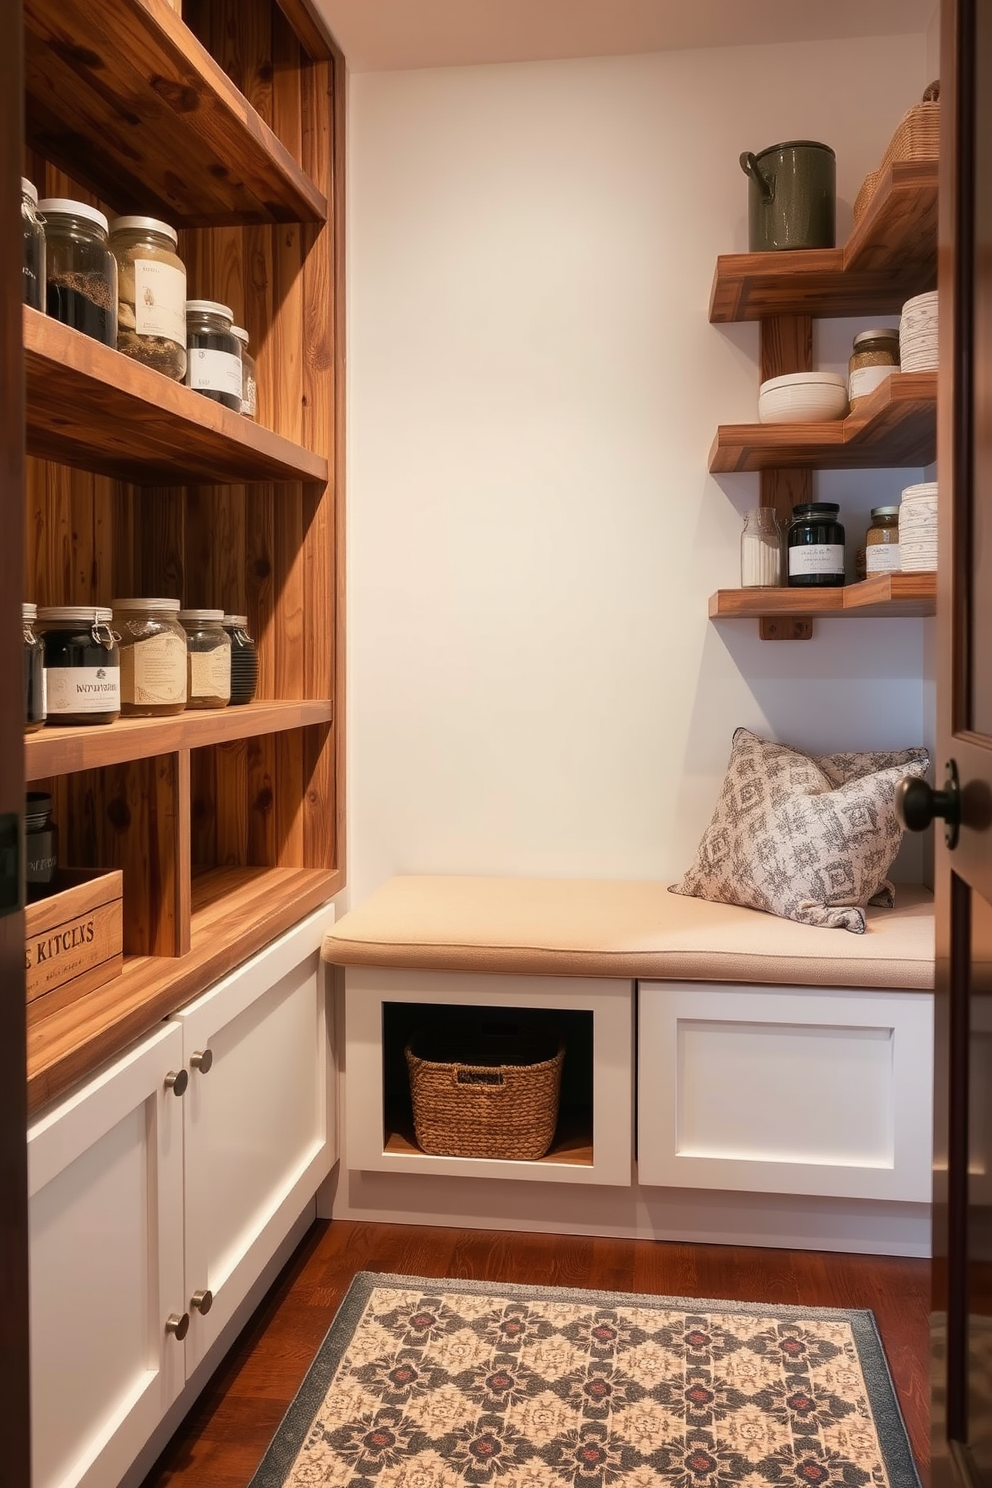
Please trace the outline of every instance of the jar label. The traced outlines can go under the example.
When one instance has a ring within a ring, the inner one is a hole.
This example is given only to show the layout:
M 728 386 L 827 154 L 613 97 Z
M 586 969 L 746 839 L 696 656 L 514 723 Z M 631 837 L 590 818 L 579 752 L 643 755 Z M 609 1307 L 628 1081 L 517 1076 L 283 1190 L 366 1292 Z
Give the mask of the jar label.
M 171 706 L 185 703 L 187 692 L 187 650 L 184 638 L 174 634 L 166 633 L 121 648 L 121 689 L 123 701 L 128 705 L 143 706 Z
M 257 413 L 257 387 L 255 377 L 249 373 L 244 379 L 243 390 L 242 413 L 255 420 Z
M 134 304 L 136 334 L 165 338 L 183 347 L 186 345 L 186 319 L 185 314 L 186 276 L 184 271 L 155 260 L 136 258 L 134 264 L 135 306 Z
M 189 652 L 190 672 L 190 697 L 195 698 L 218 698 L 228 701 L 231 694 L 231 652 L 228 646 L 218 646 L 208 652 Z
M 118 712 L 120 708 L 120 667 L 116 664 L 98 667 L 47 668 L 47 712 L 50 717 L 68 714 Z
M 866 569 L 868 573 L 877 572 L 897 572 L 901 570 L 900 548 L 898 543 L 876 543 L 868 546 L 866 550 Z
M 234 396 L 240 400 L 242 396 L 242 364 L 239 356 L 230 353 L 204 348 L 193 348 L 188 353 L 187 385 L 192 389 L 216 391 Z
M 789 548 L 789 576 L 816 575 L 843 575 L 845 569 L 843 544 L 816 544 L 805 546 L 797 546 Z
M 863 397 L 879 386 L 898 369 L 892 366 L 881 365 L 864 367 L 851 371 L 849 379 L 849 397 L 850 401 Z

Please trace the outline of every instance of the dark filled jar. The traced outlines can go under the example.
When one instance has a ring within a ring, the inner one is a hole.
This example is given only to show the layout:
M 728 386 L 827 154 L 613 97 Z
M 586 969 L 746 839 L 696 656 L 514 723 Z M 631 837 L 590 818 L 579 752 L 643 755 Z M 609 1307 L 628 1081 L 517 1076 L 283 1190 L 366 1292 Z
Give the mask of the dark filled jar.
M 116 348 L 118 333 L 118 278 L 116 261 L 109 247 L 107 217 L 88 204 L 68 199 L 52 198 L 41 201 L 39 207 L 45 218 L 46 250 L 46 303 L 49 316 L 112 348 Z
M 839 505 L 834 502 L 799 504 L 793 508 L 793 517 L 787 529 L 788 583 L 789 587 L 842 587 L 845 582 L 845 531 L 838 519 Z
M 242 408 L 242 371 L 241 342 L 233 331 L 233 311 L 220 303 L 201 300 L 188 300 L 185 305 L 188 355 L 185 385 L 239 414 Z
M 46 242 L 44 225 L 38 211 L 38 191 L 27 178 L 21 178 L 21 207 L 23 250 L 22 268 L 23 272 L 23 303 L 42 312 L 45 308 L 46 288 Z
M 110 628 L 111 609 L 91 606 L 42 607 L 38 613 L 39 629 L 44 646 L 47 688 L 47 724 L 52 725 L 91 725 L 112 723 L 121 715 L 120 658 L 116 635 Z
M 35 732 L 42 728 L 46 720 L 46 680 L 44 654 L 44 647 L 34 628 L 37 618 L 37 605 L 26 603 L 22 605 L 25 733 Z
M 258 670 L 258 656 L 256 642 L 249 636 L 247 615 L 224 615 L 223 626 L 231 638 L 231 705 L 246 704 L 253 701 L 257 692 Z
M 26 797 L 25 814 L 26 881 L 28 902 L 37 901 L 52 892 L 57 871 L 58 853 L 58 830 L 52 818 L 52 798 L 48 793 L 28 792 Z

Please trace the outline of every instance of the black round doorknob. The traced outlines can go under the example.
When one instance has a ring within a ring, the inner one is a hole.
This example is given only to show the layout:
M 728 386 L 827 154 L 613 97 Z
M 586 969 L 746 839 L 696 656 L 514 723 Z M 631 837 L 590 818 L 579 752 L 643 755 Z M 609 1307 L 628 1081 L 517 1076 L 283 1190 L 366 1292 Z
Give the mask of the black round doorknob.
M 935 790 L 923 778 L 907 777 L 898 783 L 895 790 L 895 808 L 900 825 L 907 830 L 917 832 L 925 831 L 937 817 L 945 821 L 945 838 L 948 847 L 953 848 L 957 844 L 960 821 L 960 793 L 956 764 L 952 760 L 948 766 L 948 777 L 942 790 Z

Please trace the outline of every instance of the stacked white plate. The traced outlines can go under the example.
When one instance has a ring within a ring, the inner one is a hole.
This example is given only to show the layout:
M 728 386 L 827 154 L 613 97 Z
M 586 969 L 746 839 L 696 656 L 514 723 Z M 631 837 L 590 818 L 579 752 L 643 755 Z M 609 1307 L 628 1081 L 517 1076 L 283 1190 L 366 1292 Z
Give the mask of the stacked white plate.
M 924 482 L 903 489 L 899 512 L 899 538 L 900 564 L 902 571 L 934 571 L 937 565 L 937 482 Z
M 845 417 L 848 411 L 847 378 L 840 374 L 816 371 L 785 374 L 762 382 L 759 389 L 758 416 L 761 423 L 787 423 L 834 420 Z
M 905 372 L 916 372 L 936 369 L 938 365 L 938 293 L 934 291 L 911 298 L 904 304 L 901 315 L 899 337 L 901 370 Z

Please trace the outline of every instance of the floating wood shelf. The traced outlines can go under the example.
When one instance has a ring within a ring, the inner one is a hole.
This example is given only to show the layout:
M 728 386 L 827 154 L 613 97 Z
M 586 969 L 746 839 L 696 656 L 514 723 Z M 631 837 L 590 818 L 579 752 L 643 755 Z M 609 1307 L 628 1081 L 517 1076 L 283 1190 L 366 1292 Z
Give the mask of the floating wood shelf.
M 710 453 L 710 473 L 751 472 L 777 468 L 809 468 L 847 469 L 922 466 L 936 459 L 936 417 L 937 373 L 894 373 L 858 405 L 858 409 L 843 420 L 778 424 L 720 425 Z
M 723 255 L 718 258 L 710 306 L 710 322 L 726 323 L 761 319 L 772 315 L 797 314 L 830 317 L 898 313 L 908 297 L 936 288 L 936 257 L 938 165 L 937 160 L 897 161 L 884 172 L 868 207 L 844 248 Z
M 25 738 L 26 777 L 28 781 L 173 753 L 181 749 L 191 749 L 331 722 L 333 709 L 329 700 L 260 702 L 221 709 L 193 710 L 167 718 L 122 718 L 112 725 L 88 727 L 48 727 Z
M 934 616 L 936 608 L 936 574 L 931 572 L 877 574 L 866 580 L 840 588 L 819 590 L 791 588 L 718 590 L 709 600 L 709 618 L 714 619 L 751 619 L 777 616 L 912 617 Z
M 132 1043 L 330 898 L 341 885 L 341 873 L 322 870 L 230 867 L 212 869 L 194 876 L 192 890 L 191 952 L 181 957 L 126 957 L 122 975 L 66 1008 L 32 1025 L 28 1037 L 28 1108 L 37 1109 Z
M 25 306 L 23 313 L 26 374 L 27 446 L 29 454 L 141 484 L 236 483 L 247 481 L 328 481 L 328 460 L 39 312 Z
M 328 201 L 280 140 L 187 27 L 169 0 L 24 0 L 26 115 L 28 142 L 122 212 L 146 212 L 179 226 L 325 221 Z

